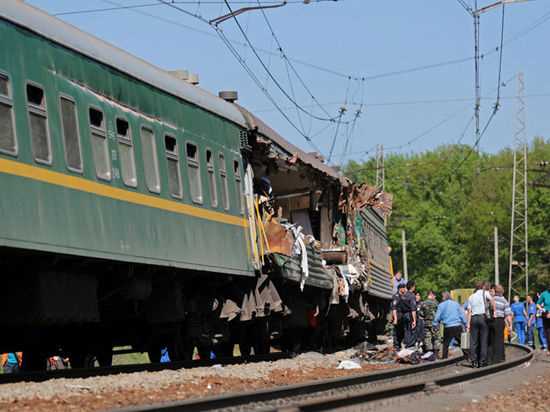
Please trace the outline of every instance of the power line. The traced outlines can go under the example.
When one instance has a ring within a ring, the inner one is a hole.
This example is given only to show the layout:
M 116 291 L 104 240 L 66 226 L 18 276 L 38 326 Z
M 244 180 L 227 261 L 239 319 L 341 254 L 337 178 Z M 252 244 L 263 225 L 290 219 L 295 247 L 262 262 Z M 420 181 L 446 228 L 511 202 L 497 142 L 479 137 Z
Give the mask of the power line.
M 499 109 L 500 107 L 500 98 L 501 82 L 502 68 L 503 52 L 503 48 L 505 21 L 505 4 L 502 2 L 501 26 L 499 55 L 498 78 L 496 97 L 495 103 L 492 111 L 486 123 L 481 132 L 476 133 L 476 139 L 473 146 L 473 150 L 469 152 L 459 164 L 455 167 L 451 173 L 452 174 L 458 171 L 463 164 L 471 157 L 473 151 L 478 151 L 480 142 Z
M 334 122 L 335 118 L 333 117 L 324 117 L 318 116 L 310 112 L 301 106 L 282 86 L 267 66 L 256 50 L 243 28 L 238 19 L 235 15 L 232 16 L 241 34 L 244 38 L 246 42 L 249 46 L 254 55 L 257 59 L 272 81 L 284 96 L 302 112 L 307 115 L 317 120 L 322 121 L 327 121 Z M 229 0 L 224 0 L 226 5 L 230 12 L 230 13 L 234 13 L 232 8 L 228 1 Z
M 339 113 L 335 131 L 334 137 L 333 137 L 327 160 L 327 165 L 331 161 L 335 146 L 341 124 L 341 120 L 346 110 L 345 107 L 341 107 L 339 111 Z
M 327 74 L 346 79 L 359 80 L 375 80 L 379 79 L 399 76 L 453 65 L 462 64 L 474 60 L 473 56 L 448 60 L 429 64 L 416 66 L 404 69 L 379 73 L 372 75 L 356 75 L 340 71 L 293 57 L 287 55 L 287 58 L 295 63 L 311 69 L 323 72 Z M 57 16 L 109 11 L 124 10 L 130 10 L 157 20 L 211 37 L 218 37 L 213 33 L 190 26 L 153 14 L 145 12 L 139 8 L 149 7 L 150 3 L 139 5 L 134 5 L 124 6 L 111 0 L 101 0 L 107 3 L 117 5 L 117 7 L 100 9 L 78 10 L 54 13 Z M 504 41 L 505 46 L 523 37 L 539 27 L 550 19 L 550 11 L 539 18 L 527 27 Z M 486 50 L 486 52 L 480 55 L 481 59 L 494 53 L 498 52 L 498 47 Z M 257 51 L 274 56 L 279 54 L 271 50 L 256 47 Z M 246 44 L 237 40 L 231 39 L 232 43 L 245 47 L 249 47 Z M 303 1 L 288 2 L 288 4 L 303 4 Z M 220 1 L 216 1 L 217 4 L 225 4 Z M 196 1 L 190 3 L 197 4 L 200 2 Z M 339 0 L 324 0 L 326 2 Z M 174 4 L 181 4 L 178 0 Z M 203 1 L 200 1 L 201 4 L 207 4 Z M 318 0 L 316 2 L 323 2 L 323 0 Z
M 268 17 L 264 9 L 261 9 L 261 12 L 268 28 L 272 36 L 275 41 L 283 59 L 288 65 L 287 70 L 289 66 L 292 71 L 311 98 L 318 106 L 325 115 L 330 117 L 330 115 L 326 109 L 321 105 L 317 99 L 298 72 L 292 63 L 288 58 L 283 48 L 281 43 L 278 38 Z M 260 7 L 262 4 L 261 0 L 257 0 L 257 3 Z
M 122 6 L 124 5 L 106 8 L 81 9 L 64 11 L 55 13 L 52 14 L 56 16 L 90 14 L 116 11 L 133 9 L 157 7 L 159 3 L 143 3 L 141 4 L 137 4 Z M 223 0 L 175 0 L 177 1 L 171 0 L 170 4 L 195 5 L 199 7 L 203 5 L 222 5 L 224 4 Z M 232 4 L 237 5 L 249 5 L 257 3 L 253 0 L 247 1 L 232 1 Z M 287 0 L 285 4 L 294 5 L 304 5 L 304 0 Z M 315 3 L 343 1 L 344 0 L 314 0 L 310 3 Z M 282 1 L 274 1 L 264 0 L 263 4 L 278 4 Z
M 317 152 L 321 153 L 320 149 L 315 145 L 310 136 L 308 136 L 295 124 L 285 112 L 281 109 L 276 101 L 262 84 L 253 71 L 249 67 L 231 43 L 225 36 L 225 35 L 221 29 L 217 28 L 216 32 L 217 32 L 221 39 L 227 47 L 258 87 L 271 102 L 285 119 L 312 147 Z
M 353 101 L 348 103 L 349 106 L 360 106 L 362 105 L 367 108 L 374 107 L 389 107 L 409 105 L 417 105 L 450 103 L 471 102 L 475 99 L 471 97 L 457 97 L 455 98 L 426 99 L 379 102 L 364 103 Z M 550 97 L 550 93 L 535 93 L 533 94 L 525 95 L 524 98 L 537 98 Z M 255 113 L 263 113 L 272 111 L 276 109 L 264 107 L 259 109 L 251 110 Z M 322 102 L 321 104 L 325 106 L 332 105 L 341 105 L 342 101 L 332 101 L 330 102 Z M 517 98 L 512 96 L 500 96 L 500 100 L 509 100 Z M 494 100 L 494 97 L 489 97 L 483 96 L 480 100 Z M 290 110 L 294 108 L 293 106 L 282 106 L 282 109 L 286 110 Z M 304 105 L 303 107 L 313 108 L 317 105 Z M 506 84 L 506 81 L 501 84 Z

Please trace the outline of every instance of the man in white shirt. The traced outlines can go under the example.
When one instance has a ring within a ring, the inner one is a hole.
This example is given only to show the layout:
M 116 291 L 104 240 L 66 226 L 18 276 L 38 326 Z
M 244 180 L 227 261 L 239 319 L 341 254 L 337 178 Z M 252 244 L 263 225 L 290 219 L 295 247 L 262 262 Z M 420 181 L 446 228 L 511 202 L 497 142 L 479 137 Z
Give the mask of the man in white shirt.
M 489 332 L 487 320 L 489 316 L 494 318 L 495 305 L 494 300 L 489 291 L 490 284 L 487 282 L 477 282 L 476 287 L 476 291 L 468 298 L 468 305 L 467 328 L 470 333 L 470 352 L 472 367 L 485 367 L 488 363 L 488 332 Z

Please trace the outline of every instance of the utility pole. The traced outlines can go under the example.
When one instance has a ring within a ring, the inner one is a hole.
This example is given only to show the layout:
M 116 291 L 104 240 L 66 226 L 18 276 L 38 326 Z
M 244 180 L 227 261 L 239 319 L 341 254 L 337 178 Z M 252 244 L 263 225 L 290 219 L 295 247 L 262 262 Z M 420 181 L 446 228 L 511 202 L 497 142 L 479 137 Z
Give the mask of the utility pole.
M 518 73 L 517 77 L 518 83 L 518 92 L 517 96 L 518 110 L 516 115 L 517 129 L 514 136 L 514 152 L 513 156 L 514 162 L 512 185 L 511 223 L 508 286 L 508 299 L 510 300 L 514 292 L 522 296 L 529 294 L 528 236 L 528 178 L 527 174 L 528 152 L 528 146 L 526 134 L 526 123 L 524 95 L 525 86 L 523 73 Z
M 495 275 L 494 284 L 496 285 L 500 284 L 499 271 L 499 253 L 498 232 L 498 228 L 496 225 L 494 228 L 494 253 L 495 271 Z
M 480 50 L 480 16 L 498 7 L 502 7 L 504 12 L 505 5 L 509 4 L 526 2 L 530 0 L 499 0 L 482 7 L 478 7 L 478 0 L 474 0 L 473 8 L 466 2 L 463 0 L 458 0 L 459 2 L 469 15 L 473 18 L 474 32 L 474 46 L 475 88 L 475 104 L 474 108 L 475 126 L 475 140 L 477 149 L 479 150 L 478 144 L 480 140 L 480 136 L 481 132 L 480 123 L 481 94 L 480 77 L 480 61 L 481 57 Z M 497 105 L 494 110 L 498 110 L 498 100 Z
M 376 187 L 384 192 L 385 189 L 385 177 L 384 154 L 384 146 L 381 144 L 377 145 L 376 152 Z
M 408 272 L 407 259 L 406 240 L 406 234 L 405 230 L 402 230 L 402 244 L 403 264 L 403 273 L 406 281 L 407 279 L 408 281 Z

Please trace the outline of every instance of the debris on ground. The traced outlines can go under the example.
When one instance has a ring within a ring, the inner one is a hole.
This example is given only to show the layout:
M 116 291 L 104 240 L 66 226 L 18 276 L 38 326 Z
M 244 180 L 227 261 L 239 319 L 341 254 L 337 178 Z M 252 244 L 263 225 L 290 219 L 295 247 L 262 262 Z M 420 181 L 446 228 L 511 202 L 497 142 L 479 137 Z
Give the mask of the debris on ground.
M 354 360 L 342 360 L 338 365 L 336 369 L 352 370 L 353 369 L 361 369 L 361 366 L 358 362 Z

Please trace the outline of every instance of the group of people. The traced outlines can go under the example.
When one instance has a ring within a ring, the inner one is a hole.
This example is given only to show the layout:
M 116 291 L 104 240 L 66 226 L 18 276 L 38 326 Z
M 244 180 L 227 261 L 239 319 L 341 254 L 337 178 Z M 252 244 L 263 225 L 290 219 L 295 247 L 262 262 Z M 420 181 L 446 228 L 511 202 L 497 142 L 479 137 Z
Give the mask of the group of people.
M 442 292 L 440 304 L 436 299 L 436 292 L 428 291 L 426 300 L 422 300 L 421 296 L 416 290 L 416 284 L 413 280 L 406 281 L 401 278 L 401 274 L 397 273 L 394 280 L 394 293 L 392 301 L 392 316 L 394 349 L 398 351 L 403 347 L 411 349 L 421 348 L 425 352 L 433 352 L 436 358 L 441 351 L 441 358 L 448 358 L 451 342 L 459 343 L 465 339 L 464 346 L 469 346 L 468 355 L 473 367 L 482 367 L 505 360 L 504 342 L 512 335 L 509 331 L 514 330 L 517 337 L 517 342 L 535 347 L 535 330 L 538 337 L 540 348 L 550 354 L 548 338 L 550 334 L 550 290 L 545 290 L 534 299 L 528 295 L 525 303 L 520 301 L 519 295 L 514 297 L 514 303 L 510 305 L 504 296 L 504 288 L 500 285 L 492 285 L 488 282 L 478 282 L 474 291 L 463 306 L 452 299 L 450 292 Z M 441 327 L 443 339 L 440 343 Z
M 518 295 L 514 296 L 514 302 L 510 305 L 503 295 L 503 289 L 501 285 L 492 285 L 488 282 L 479 282 L 474 293 L 470 296 L 466 304 L 468 315 L 467 329 L 470 334 L 470 357 L 473 367 L 484 367 L 491 363 L 497 363 L 504 360 L 504 346 L 506 329 L 515 331 L 518 343 L 523 344 L 527 343 L 535 349 L 535 329 L 537 330 L 540 347 L 550 355 L 548 344 L 548 337 L 550 337 L 550 288 L 539 294 L 538 293 L 536 303 L 531 296 L 526 296 L 526 302 L 521 302 Z
M 451 299 L 449 292 L 442 292 L 442 303 L 437 302 L 435 291 L 428 291 L 426 300 L 422 301 L 421 296 L 416 290 L 416 285 L 414 281 L 401 281 L 400 272 L 396 274 L 397 281 L 395 285 L 396 291 L 393 296 L 392 305 L 393 341 L 395 351 L 399 351 L 403 346 L 408 349 L 421 347 L 424 352 L 432 352 L 435 359 L 439 354 L 441 348 L 441 358 L 447 358 L 452 340 L 460 341 L 462 331 L 466 324 L 465 314 L 461 306 L 455 301 Z M 443 341 L 440 345 L 440 325 L 443 325 Z

